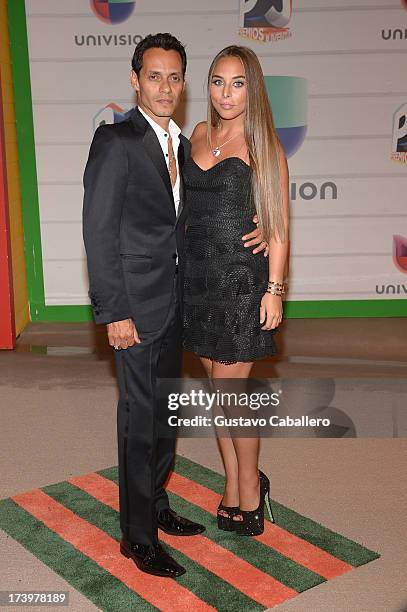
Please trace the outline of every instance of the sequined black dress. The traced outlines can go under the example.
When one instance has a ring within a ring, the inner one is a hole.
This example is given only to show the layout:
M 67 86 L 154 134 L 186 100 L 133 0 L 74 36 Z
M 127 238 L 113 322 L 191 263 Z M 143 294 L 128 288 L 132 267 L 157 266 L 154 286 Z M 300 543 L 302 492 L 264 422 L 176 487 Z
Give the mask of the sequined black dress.
M 253 247 L 244 248 L 241 237 L 254 229 L 253 218 L 255 211 L 251 196 L 251 168 L 238 157 L 230 157 L 223 160 L 207 171 L 203 170 L 189 157 L 184 167 L 185 196 L 188 209 L 185 249 L 184 320 L 184 348 L 201 356 L 226 364 L 251 361 L 276 353 L 276 348 L 272 337 L 277 330 L 262 330 L 259 320 L 260 302 L 267 288 L 268 272 L 268 260 L 262 253 L 252 254 Z

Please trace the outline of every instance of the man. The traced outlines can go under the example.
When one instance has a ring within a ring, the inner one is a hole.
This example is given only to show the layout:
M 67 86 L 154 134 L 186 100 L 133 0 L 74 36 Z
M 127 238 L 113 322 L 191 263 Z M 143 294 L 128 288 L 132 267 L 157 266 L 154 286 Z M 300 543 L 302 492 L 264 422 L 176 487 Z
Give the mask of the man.
M 90 283 L 90 296 L 96 323 L 107 324 L 109 343 L 114 347 L 120 394 L 117 416 L 119 467 L 120 524 L 123 536 L 120 547 L 122 554 L 132 559 L 141 570 L 151 574 L 175 578 L 186 572 L 164 549 L 158 541 L 158 528 L 169 534 L 182 536 L 203 533 L 205 527 L 180 516 L 171 509 L 164 486 L 174 461 L 175 439 L 158 437 L 157 429 L 165 408 L 157 398 L 157 380 L 161 378 L 178 378 L 181 374 L 181 323 L 183 247 L 186 211 L 182 195 L 182 168 L 184 160 L 190 155 L 190 145 L 171 118 L 183 93 L 185 85 L 186 57 L 183 45 L 170 34 L 149 35 L 137 45 L 132 61 L 131 84 L 137 93 L 138 105 L 122 123 L 100 126 L 95 132 L 84 176 L 84 200 L 83 227 Z M 256 238 L 257 230 L 246 238 Z M 261 242 L 256 239 L 249 244 Z

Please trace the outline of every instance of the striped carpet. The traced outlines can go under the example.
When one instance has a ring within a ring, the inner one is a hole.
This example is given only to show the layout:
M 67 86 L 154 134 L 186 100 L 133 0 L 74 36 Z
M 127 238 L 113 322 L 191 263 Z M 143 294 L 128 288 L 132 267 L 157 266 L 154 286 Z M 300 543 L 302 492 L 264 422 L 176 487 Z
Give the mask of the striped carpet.
M 160 538 L 177 561 L 187 568 L 187 573 L 175 581 L 151 576 L 140 572 L 131 561 L 120 555 L 118 543 L 120 536 L 118 508 L 117 466 L 24 493 L 0 501 L 0 527 L 101 609 L 108 612 L 166 610 L 179 612 L 188 610 L 256 611 L 274 607 L 315 586 L 346 573 L 359 566 L 377 559 L 380 555 L 341 535 L 336 533 L 272 500 L 276 524 L 266 521 L 265 533 L 255 538 L 244 538 L 217 530 L 215 516 L 223 485 L 223 477 L 217 473 L 178 455 L 175 468 L 167 487 L 172 507 L 181 514 L 208 526 L 205 534 L 192 537 L 174 537 L 160 533 Z

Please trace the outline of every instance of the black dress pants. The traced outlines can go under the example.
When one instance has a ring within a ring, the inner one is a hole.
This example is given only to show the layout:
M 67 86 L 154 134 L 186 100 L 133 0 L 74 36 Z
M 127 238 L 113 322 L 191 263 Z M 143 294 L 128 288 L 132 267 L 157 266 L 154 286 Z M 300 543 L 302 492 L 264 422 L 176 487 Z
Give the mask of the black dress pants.
M 119 475 L 120 526 L 124 537 L 130 541 L 149 545 L 158 542 L 156 514 L 170 505 L 164 485 L 173 465 L 175 454 L 175 437 L 160 438 L 157 431 L 160 418 L 166 416 L 167 405 L 158 399 L 157 378 L 179 378 L 181 374 L 182 350 L 182 325 L 175 281 L 173 298 L 165 324 L 158 332 L 140 333 L 141 343 L 115 352 L 117 373 L 120 393 L 117 416 Z

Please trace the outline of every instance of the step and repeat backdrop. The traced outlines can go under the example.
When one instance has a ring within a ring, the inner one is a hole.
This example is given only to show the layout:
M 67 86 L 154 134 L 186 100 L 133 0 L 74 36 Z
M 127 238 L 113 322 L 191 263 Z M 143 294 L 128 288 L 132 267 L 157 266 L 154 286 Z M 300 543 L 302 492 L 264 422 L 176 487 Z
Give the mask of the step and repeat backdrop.
M 129 82 L 130 60 L 135 46 L 146 34 L 169 30 L 185 44 L 188 57 L 186 97 L 176 117 L 187 137 L 206 112 L 205 80 L 211 59 L 220 49 L 232 43 L 251 47 L 260 57 L 279 134 L 286 150 L 290 170 L 291 210 L 292 220 L 289 300 L 354 300 L 399 299 L 407 294 L 407 83 L 405 78 L 407 41 L 407 2 L 400 0 L 258 0 L 208 0 L 199 3 L 188 0 L 72 0 L 63 3 L 52 0 L 26 0 L 26 5 L 45 293 L 46 305 L 88 305 L 88 284 L 81 230 L 82 177 L 93 132 L 102 122 L 120 121 L 123 113 L 136 104 Z

